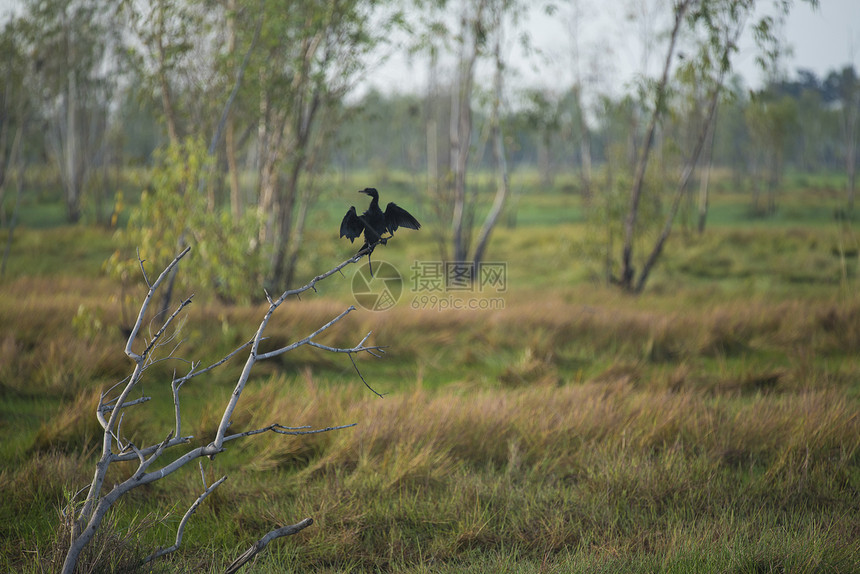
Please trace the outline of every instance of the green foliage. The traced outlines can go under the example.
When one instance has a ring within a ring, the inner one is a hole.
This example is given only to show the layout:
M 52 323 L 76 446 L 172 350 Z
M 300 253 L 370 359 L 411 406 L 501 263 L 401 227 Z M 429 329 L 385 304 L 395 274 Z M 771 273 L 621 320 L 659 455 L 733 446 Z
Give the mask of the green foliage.
M 205 185 L 213 185 L 212 158 L 208 155 L 201 139 L 187 139 L 182 143 L 169 145 L 157 153 L 157 166 L 153 169 L 148 187 L 142 194 L 140 204 L 132 208 L 127 228 L 116 233 L 121 246 L 106 262 L 106 269 L 112 277 L 127 280 L 140 271 L 137 258 L 129 258 L 129 252 L 136 250 L 150 273 L 162 269 L 188 244 L 193 248 L 190 269 L 180 280 L 185 287 L 199 286 L 228 301 L 247 302 L 253 297 L 261 297 L 253 289 L 260 284 L 263 267 L 263 253 L 255 238 L 259 228 L 256 211 L 250 210 L 239 218 L 234 218 L 231 213 L 208 206 Z
M 103 322 L 100 312 L 88 309 L 85 305 L 81 304 L 72 322 L 72 326 L 75 330 L 78 337 L 87 340 L 91 340 L 99 333 L 103 330 Z

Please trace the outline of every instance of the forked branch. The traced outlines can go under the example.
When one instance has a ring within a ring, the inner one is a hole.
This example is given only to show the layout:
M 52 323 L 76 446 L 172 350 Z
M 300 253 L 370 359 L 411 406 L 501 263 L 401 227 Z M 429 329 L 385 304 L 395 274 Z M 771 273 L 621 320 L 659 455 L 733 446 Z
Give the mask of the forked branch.
M 102 394 L 95 413 L 103 430 L 102 450 L 83 504 L 78 512 L 62 571 L 66 574 L 73 574 L 82 550 L 92 539 L 106 514 L 120 498 L 135 488 L 159 480 L 204 457 L 212 458 L 224 449 L 224 443 L 269 432 L 286 435 L 314 434 L 352 427 L 355 423 L 316 429 L 307 426 L 291 427 L 277 422 L 262 428 L 227 434 L 230 419 L 247 384 L 251 370 L 257 361 L 281 355 L 305 345 L 329 352 L 348 354 L 361 380 L 370 388 L 356 366 L 353 355 L 364 352 L 379 357 L 384 351 L 383 347 L 366 344 L 370 332 L 356 346 L 340 348 L 317 343 L 314 338 L 332 327 L 356 308 L 350 307 L 305 337 L 287 346 L 265 353 L 259 353 L 259 347 L 271 317 L 287 298 L 315 288 L 316 284 L 360 259 L 364 253 L 359 253 L 296 289 L 286 290 L 276 300 L 266 294 L 269 306 L 254 336 L 224 357 L 200 370 L 200 361 L 190 361 L 190 368 L 184 376 L 173 376 L 170 384 L 173 400 L 173 426 L 163 439 L 151 444 L 135 444 L 123 436 L 121 424 L 125 409 L 142 405 L 151 401 L 147 395 L 130 400 L 130 393 L 138 386 L 145 371 L 158 361 L 177 358 L 173 354 L 180 343 L 172 344 L 182 323 L 177 321 L 191 302 L 191 296 L 185 299 L 137 354 L 134 349 L 150 305 L 157 291 L 189 251 L 189 246 L 173 259 L 152 283 L 145 271 L 143 258 L 138 259 L 148 290 L 123 351 L 135 363 L 131 374 Z M 244 368 L 228 401 L 214 441 L 168 457 L 174 447 L 191 442 L 194 437 L 182 435 L 181 388 L 189 380 L 211 372 L 244 350 L 248 352 Z M 203 491 L 185 513 L 178 527 L 174 544 L 154 552 L 144 560 L 149 562 L 176 550 L 181 544 L 186 525 L 201 503 L 227 479 L 226 475 L 207 487 L 202 467 Z M 273 540 L 300 531 L 314 522 L 309 518 L 296 524 L 271 531 L 234 562 L 228 571 L 235 572 Z M 137 461 L 137 467 L 125 480 L 105 489 L 106 477 L 111 463 Z M 166 357 L 154 358 L 166 346 L 172 346 Z

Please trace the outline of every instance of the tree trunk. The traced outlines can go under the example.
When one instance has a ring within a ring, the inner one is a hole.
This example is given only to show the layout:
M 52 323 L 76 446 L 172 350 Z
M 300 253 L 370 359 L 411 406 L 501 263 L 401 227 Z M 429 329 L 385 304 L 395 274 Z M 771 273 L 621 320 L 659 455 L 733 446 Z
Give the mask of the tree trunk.
M 704 153 L 706 162 L 702 169 L 702 173 L 699 184 L 697 230 L 700 235 L 704 233 L 709 206 L 709 186 L 710 174 L 712 167 L 712 158 L 713 144 L 715 136 L 715 128 L 717 115 L 715 111 L 708 125 L 708 131 Z
M 316 154 L 311 149 L 311 132 L 321 100 L 319 94 L 315 92 L 310 95 L 310 101 L 306 103 L 304 98 L 299 98 L 295 104 L 294 123 L 291 128 L 294 138 L 293 144 L 287 155 L 291 157 L 292 165 L 282 194 L 278 199 L 276 209 L 278 213 L 278 226 L 274 239 L 272 274 L 271 281 L 274 286 L 282 286 L 292 279 L 298 257 L 299 239 L 293 234 L 303 232 L 303 222 L 306 212 L 302 200 L 298 211 L 299 217 L 294 221 L 295 208 L 299 199 L 299 183 L 302 173 L 310 163 L 311 157 Z M 309 59 L 314 54 L 310 48 L 307 52 Z
M 67 218 L 70 223 L 76 223 L 80 218 L 80 190 L 79 186 L 82 178 L 78 174 L 80 167 L 78 156 L 79 152 L 78 145 L 78 98 L 77 75 L 74 65 L 70 65 L 67 76 L 67 92 L 65 100 L 66 107 L 65 132 L 60 149 L 64 152 L 62 162 L 66 165 L 60 170 L 65 172 L 64 181 L 67 214 Z
M 165 25 L 165 4 L 164 0 L 160 0 L 158 7 L 158 15 L 157 24 L 158 34 L 156 42 L 158 65 L 157 75 L 161 94 L 162 108 L 165 118 L 168 136 L 171 143 L 178 143 L 179 139 L 176 115 L 166 70 L 166 54 L 164 45 Z
M 268 242 L 274 230 L 276 205 L 275 198 L 278 194 L 277 190 L 278 184 L 278 175 L 276 167 L 276 156 L 272 150 L 267 150 L 261 160 L 258 175 L 258 183 L 259 193 L 258 208 L 261 225 L 259 235 L 260 243 Z
M 451 214 L 447 211 L 450 206 L 450 202 L 446 192 L 448 188 L 440 174 L 445 173 L 445 165 L 442 160 L 451 150 L 440 150 L 440 146 L 451 143 L 450 138 L 439 138 L 439 119 L 442 114 L 442 108 L 440 94 L 438 87 L 437 56 L 436 51 L 431 51 L 429 64 L 427 89 L 425 109 L 426 116 L 425 120 L 427 171 L 427 189 L 429 200 L 429 204 L 438 222 L 445 222 L 451 220 Z M 432 226 L 432 233 L 438 249 L 440 260 L 445 261 L 449 260 L 448 237 L 443 225 Z
M 8 234 L 4 251 L 0 265 L 0 279 L 4 276 L 7 263 L 12 244 L 14 231 L 17 225 L 18 216 L 23 187 L 23 180 L 25 168 L 24 162 L 19 160 L 23 129 L 25 121 L 21 114 L 19 114 L 19 121 L 10 151 L 8 156 L 7 169 L 12 168 L 17 162 L 16 177 L 16 195 L 13 210 L 8 225 Z M 7 177 L 0 184 L 0 201 L 5 195 L 5 187 L 9 181 Z
M 858 108 L 860 108 L 860 86 L 856 85 L 856 79 L 852 92 L 849 96 L 848 101 L 843 103 L 845 122 L 846 158 L 846 170 L 848 177 L 847 202 L 847 209 L 849 214 L 853 213 L 855 200 L 856 178 L 856 154 Z
M 576 101 L 577 112 L 580 119 L 580 143 L 579 147 L 580 165 L 580 179 L 582 187 L 582 198 L 587 203 L 591 202 L 592 192 L 591 188 L 592 172 L 591 141 L 591 136 L 581 101 L 581 90 L 577 88 Z
M 657 89 L 654 108 L 646 131 L 646 135 L 637 165 L 624 227 L 624 242 L 622 250 L 622 264 L 621 275 L 618 281 L 622 288 L 629 291 L 633 290 L 635 272 L 632 261 L 633 246 L 638 210 L 650 155 L 654 140 L 658 121 L 662 117 L 669 72 L 682 22 L 692 0 L 685 0 L 675 6 L 675 19 L 660 81 L 657 85 Z
M 300 165 L 296 160 L 290 175 L 278 200 L 276 208 L 277 214 L 277 227 L 274 238 L 275 242 L 273 253 L 271 284 L 273 288 L 282 290 L 286 288 L 285 282 L 288 275 L 292 275 L 288 265 L 287 257 L 292 237 L 293 214 L 295 206 Z
M 776 195 L 778 187 L 780 183 L 780 175 L 782 171 L 782 165 L 781 152 L 777 150 L 774 156 L 771 160 L 767 186 L 767 215 L 770 216 L 776 213 Z
M 856 152 L 852 144 L 848 149 L 847 169 L 848 179 L 848 193 L 847 204 L 849 213 L 853 213 L 854 209 L 856 189 Z
M 584 204 L 589 205 L 592 199 L 592 192 L 591 187 L 592 175 L 591 136 L 582 102 L 583 75 L 581 71 L 581 50 L 579 44 L 579 39 L 582 35 L 581 31 L 584 14 L 580 1 L 573 1 L 572 6 L 573 10 L 567 26 L 571 45 L 572 70 L 574 78 L 574 107 L 579 123 L 580 132 L 579 143 L 579 154 L 581 193 Z
M 232 111 L 228 117 L 225 134 L 226 156 L 228 165 L 229 175 L 231 213 L 236 220 L 241 217 L 243 212 L 243 208 L 240 191 L 238 164 L 236 157 L 235 126 Z
M 537 151 L 538 166 L 541 184 L 546 187 L 552 186 L 552 179 L 550 171 L 550 152 L 549 131 L 547 128 L 539 139 Z
M 234 113 L 230 110 L 226 119 L 225 136 L 226 156 L 229 174 L 230 196 L 231 214 L 238 219 L 242 214 L 242 204 L 240 196 L 238 165 L 236 158 L 235 125 Z M 236 0 L 229 0 L 227 8 L 229 16 L 227 21 L 228 45 L 228 52 L 234 59 L 236 52 L 236 35 L 235 22 Z
M 634 292 L 639 293 L 643 290 L 652 268 L 661 254 L 666 241 L 669 237 L 674 219 L 692 174 L 697 164 L 709 135 L 716 116 L 716 111 L 722 84 L 722 76 L 711 95 L 707 117 L 702 127 L 691 154 L 679 180 L 669 212 L 666 217 L 663 228 L 659 237 L 647 259 L 636 283 Z
M 458 88 L 452 96 L 453 100 L 451 124 L 451 153 L 454 188 L 452 225 L 453 261 L 458 262 L 467 261 L 470 239 L 470 232 L 467 228 L 471 222 L 471 218 L 467 217 L 466 176 L 470 148 L 472 127 L 471 100 L 473 88 L 475 63 L 479 52 L 480 31 L 485 2 L 479 2 L 473 20 L 469 21 L 465 6 L 461 19 L 461 28 L 462 34 L 460 47 Z
M 493 155 L 496 166 L 497 189 L 492 207 L 485 220 L 479 235 L 473 259 L 474 265 L 472 270 L 473 274 L 478 272 L 491 234 L 500 216 L 509 193 L 509 183 L 500 118 L 500 110 L 502 94 L 502 84 L 504 63 L 501 56 L 502 34 L 501 15 L 496 13 L 496 40 L 494 48 L 495 63 L 494 86 L 494 96 L 492 110 L 491 123 L 493 134 Z
M 6 115 L 7 109 L 2 109 L 0 112 L 0 137 L 0 226 L 6 225 L 6 214 L 4 204 L 7 177 L 10 168 L 13 164 L 12 158 L 14 154 L 14 145 L 10 148 L 8 144 L 9 134 L 9 116 Z M 9 74 L 6 75 L 4 91 L 7 93 L 2 94 L 2 100 L 8 103 L 11 89 Z M 20 114 L 18 114 L 18 121 L 21 121 Z M 21 129 L 20 122 L 17 130 Z
M 259 213 L 261 225 L 259 235 L 259 239 L 261 243 L 269 242 L 275 231 L 279 179 L 278 164 L 282 157 L 280 148 L 286 129 L 284 113 L 269 114 L 269 101 L 266 95 L 261 93 L 260 104 L 260 116 L 258 124 L 258 142 L 259 150 L 258 179 L 258 201 L 257 208 Z
M 470 104 L 472 88 L 472 80 L 474 57 L 461 62 L 460 84 L 454 96 L 454 112 L 452 116 L 451 150 L 454 191 L 453 197 L 454 201 L 452 219 L 452 256 L 454 261 L 464 261 L 467 257 L 468 241 L 466 237 L 468 232 L 464 230 L 466 205 L 466 171 L 470 150 L 471 128 L 471 111 Z

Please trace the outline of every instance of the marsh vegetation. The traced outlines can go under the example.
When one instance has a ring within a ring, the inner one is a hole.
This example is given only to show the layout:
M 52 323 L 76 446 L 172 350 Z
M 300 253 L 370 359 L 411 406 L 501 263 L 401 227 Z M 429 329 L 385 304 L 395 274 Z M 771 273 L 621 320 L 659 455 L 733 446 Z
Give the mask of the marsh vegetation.
M 306 437 L 267 436 L 207 463 L 207 477 L 231 476 L 196 512 L 180 550 L 152 566 L 156 571 L 221 570 L 265 530 L 310 516 L 316 524 L 290 539 L 271 544 L 252 571 L 532 572 L 855 571 L 859 562 L 857 521 L 860 481 L 858 238 L 849 222 L 819 220 L 804 205 L 826 203 L 829 190 L 801 185 L 785 194 L 780 222 L 749 219 L 729 191 L 715 196 L 714 211 L 724 214 L 705 235 L 677 233 L 650 289 L 636 298 L 600 281 L 600 258 L 588 258 L 594 230 L 586 223 L 527 222 L 550 207 L 579 210 L 579 200 L 561 191 L 531 189 L 520 202 L 525 223 L 499 234 L 488 255 L 509 265 L 504 309 L 465 311 L 414 310 L 408 288 L 397 306 L 386 312 L 363 311 L 323 342 L 347 346 L 372 329 L 374 344 L 390 346 L 384 358 L 358 358 L 363 374 L 385 397 L 380 399 L 363 388 L 348 360 L 301 350 L 259 367 L 233 420 L 238 431 L 277 421 L 319 427 L 356 422 L 355 428 Z M 123 295 L 143 296 L 142 280 L 121 284 L 99 270 L 114 248 L 112 232 L 96 227 L 19 228 L 0 296 L 0 402 L 2 426 L 0 489 L 4 570 L 32 572 L 49 569 L 57 546 L 59 508 L 90 479 L 101 430 L 93 413 L 101 391 L 125 376 Z M 121 572 L 141 556 L 170 543 L 180 516 L 198 494 L 200 475 L 194 470 L 136 490 L 119 505 L 82 561 Z M 227 304 L 199 289 L 182 330 L 181 356 L 206 360 L 223 355 L 253 334 L 262 306 Z M 288 303 L 283 318 L 270 326 L 273 347 L 311 332 L 352 301 L 349 271 L 314 294 Z M 190 383 L 182 400 L 196 441 L 208 441 L 241 367 L 239 361 L 200 385 Z M 161 436 L 172 423 L 170 382 L 177 360 L 153 366 L 144 384 L 159 416 L 125 421 L 128 437 Z M 415 233 L 408 241 L 391 241 L 378 255 L 407 273 L 413 260 L 433 257 L 432 238 Z M 313 239 L 322 248 L 316 263 L 334 264 L 351 255 L 336 239 L 336 225 Z

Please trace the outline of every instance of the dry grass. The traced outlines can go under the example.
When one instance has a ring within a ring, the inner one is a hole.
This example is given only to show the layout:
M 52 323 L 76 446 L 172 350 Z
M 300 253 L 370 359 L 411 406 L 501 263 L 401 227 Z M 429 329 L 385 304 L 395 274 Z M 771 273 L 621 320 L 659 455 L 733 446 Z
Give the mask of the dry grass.
M 255 460 L 256 468 L 299 467 L 314 475 L 330 467 L 396 469 L 409 475 L 411 469 L 434 469 L 425 478 L 446 477 L 462 464 L 479 468 L 489 463 L 496 466 L 550 464 L 563 473 L 570 463 L 598 447 L 617 453 L 644 456 L 675 449 L 723 463 L 757 465 L 776 475 L 798 460 L 805 471 L 822 462 L 842 467 L 855 461 L 860 440 L 860 419 L 841 391 L 823 389 L 775 396 L 760 393 L 750 397 L 713 396 L 696 390 L 671 391 L 639 388 L 625 378 L 577 385 L 543 385 L 514 389 L 429 391 L 420 387 L 379 400 L 360 397 L 361 389 L 319 388 L 276 380 L 251 393 L 242 406 L 250 428 L 276 421 L 324 426 L 344 422 L 360 422 L 355 430 L 319 437 L 305 437 L 287 441 L 272 437 Z
M 518 548 L 524 559 L 570 560 L 565 551 L 622 565 L 619 558 L 637 556 L 648 565 L 648 557 L 663 556 L 671 563 L 689 551 L 701 557 L 733 545 L 746 549 L 762 536 L 776 537 L 781 528 L 794 539 L 787 550 L 785 538 L 773 538 L 768 553 L 737 558 L 741 571 L 755 559 L 773 568 L 822 553 L 822 564 L 843 567 L 859 553 L 848 550 L 857 534 L 849 517 L 855 507 L 860 426 L 855 406 L 837 391 L 819 390 L 779 395 L 717 396 L 690 389 L 677 392 L 638 388 L 627 379 L 564 386 L 545 385 L 514 389 L 414 389 L 379 401 L 352 389 L 317 386 L 306 380 L 293 382 L 280 379 L 267 383 L 246 402 L 253 427 L 271 419 L 320 425 L 357 421 L 356 429 L 320 437 L 285 441 L 275 436 L 250 448 L 255 462 L 252 473 L 285 471 L 290 478 L 289 504 L 273 499 L 272 516 L 303 511 L 317 518 L 320 529 L 296 546 L 305 567 L 319 568 L 327 556 L 350 556 L 365 569 L 395 569 L 394 564 L 420 564 L 419 554 L 442 565 L 475 548 L 487 552 Z
M 348 358 L 304 350 L 259 366 L 233 419 L 234 431 L 272 424 L 325 426 L 354 422 L 359 426 L 334 433 L 296 437 L 264 436 L 242 443 L 208 464 L 207 477 L 231 476 L 194 516 L 181 552 L 163 563 L 168 571 L 218 570 L 239 550 L 273 526 L 313 516 L 316 526 L 267 550 L 255 571 L 508 572 L 679 572 L 858 571 L 860 531 L 856 525 L 860 479 L 859 301 L 827 292 L 817 296 L 737 296 L 702 287 L 676 292 L 659 289 L 635 299 L 601 287 L 559 284 L 537 290 L 511 290 L 501 311 L 415 311 L 404 305 L 385 313 L 356 312 L 320 340 L 329 344 L 352 345 L 372 329 L 374 343 L 390 346 L 384 358 L 358 357 L 361 372 L 386 398 L 373 397 L 356 377 Z M 5 283 L 0 303 L 0 428 L 6 435 L 0 479 L 4 568 L 32 572 L 48 567 L 59 552 L 56 509 L 89 480 L 98 430 L 93 413 L 99 390 L 125 376 L 131 364 L 122 354 L 122 301 L 114 296 L 115 286 L 103 280 L 22 277 Z M 105 548 L 137 555 L 169 540 L 180 515 L 201 491 L 198 472 L 190 471 L 134 493 L 116 515 L 91 563 L 116 568 L 98 558 Z M 179 355 L 209 363 L 248 339 L 263 315 L 260 306 L 228 307 L 214 301 L 194 300 Z M 242 359 L 211 378 L 196 380 L 182 392 L 188 430 L 201 442 L 210 441 Z M 288 304 L 271 324 L 267 346 L 283 345 L 305 336 L 352 303 L 346 298 L 312 298 Z M 154 398 L 125 422 L 125 432 L 163 437 L 172 413 L 166 384 L 179 362 L 169 361 L 152 368 L 144 385 Z M 171 516 L 151 523 L 135 516 Z M 168 410 L 147 418 L 144 408 Z

